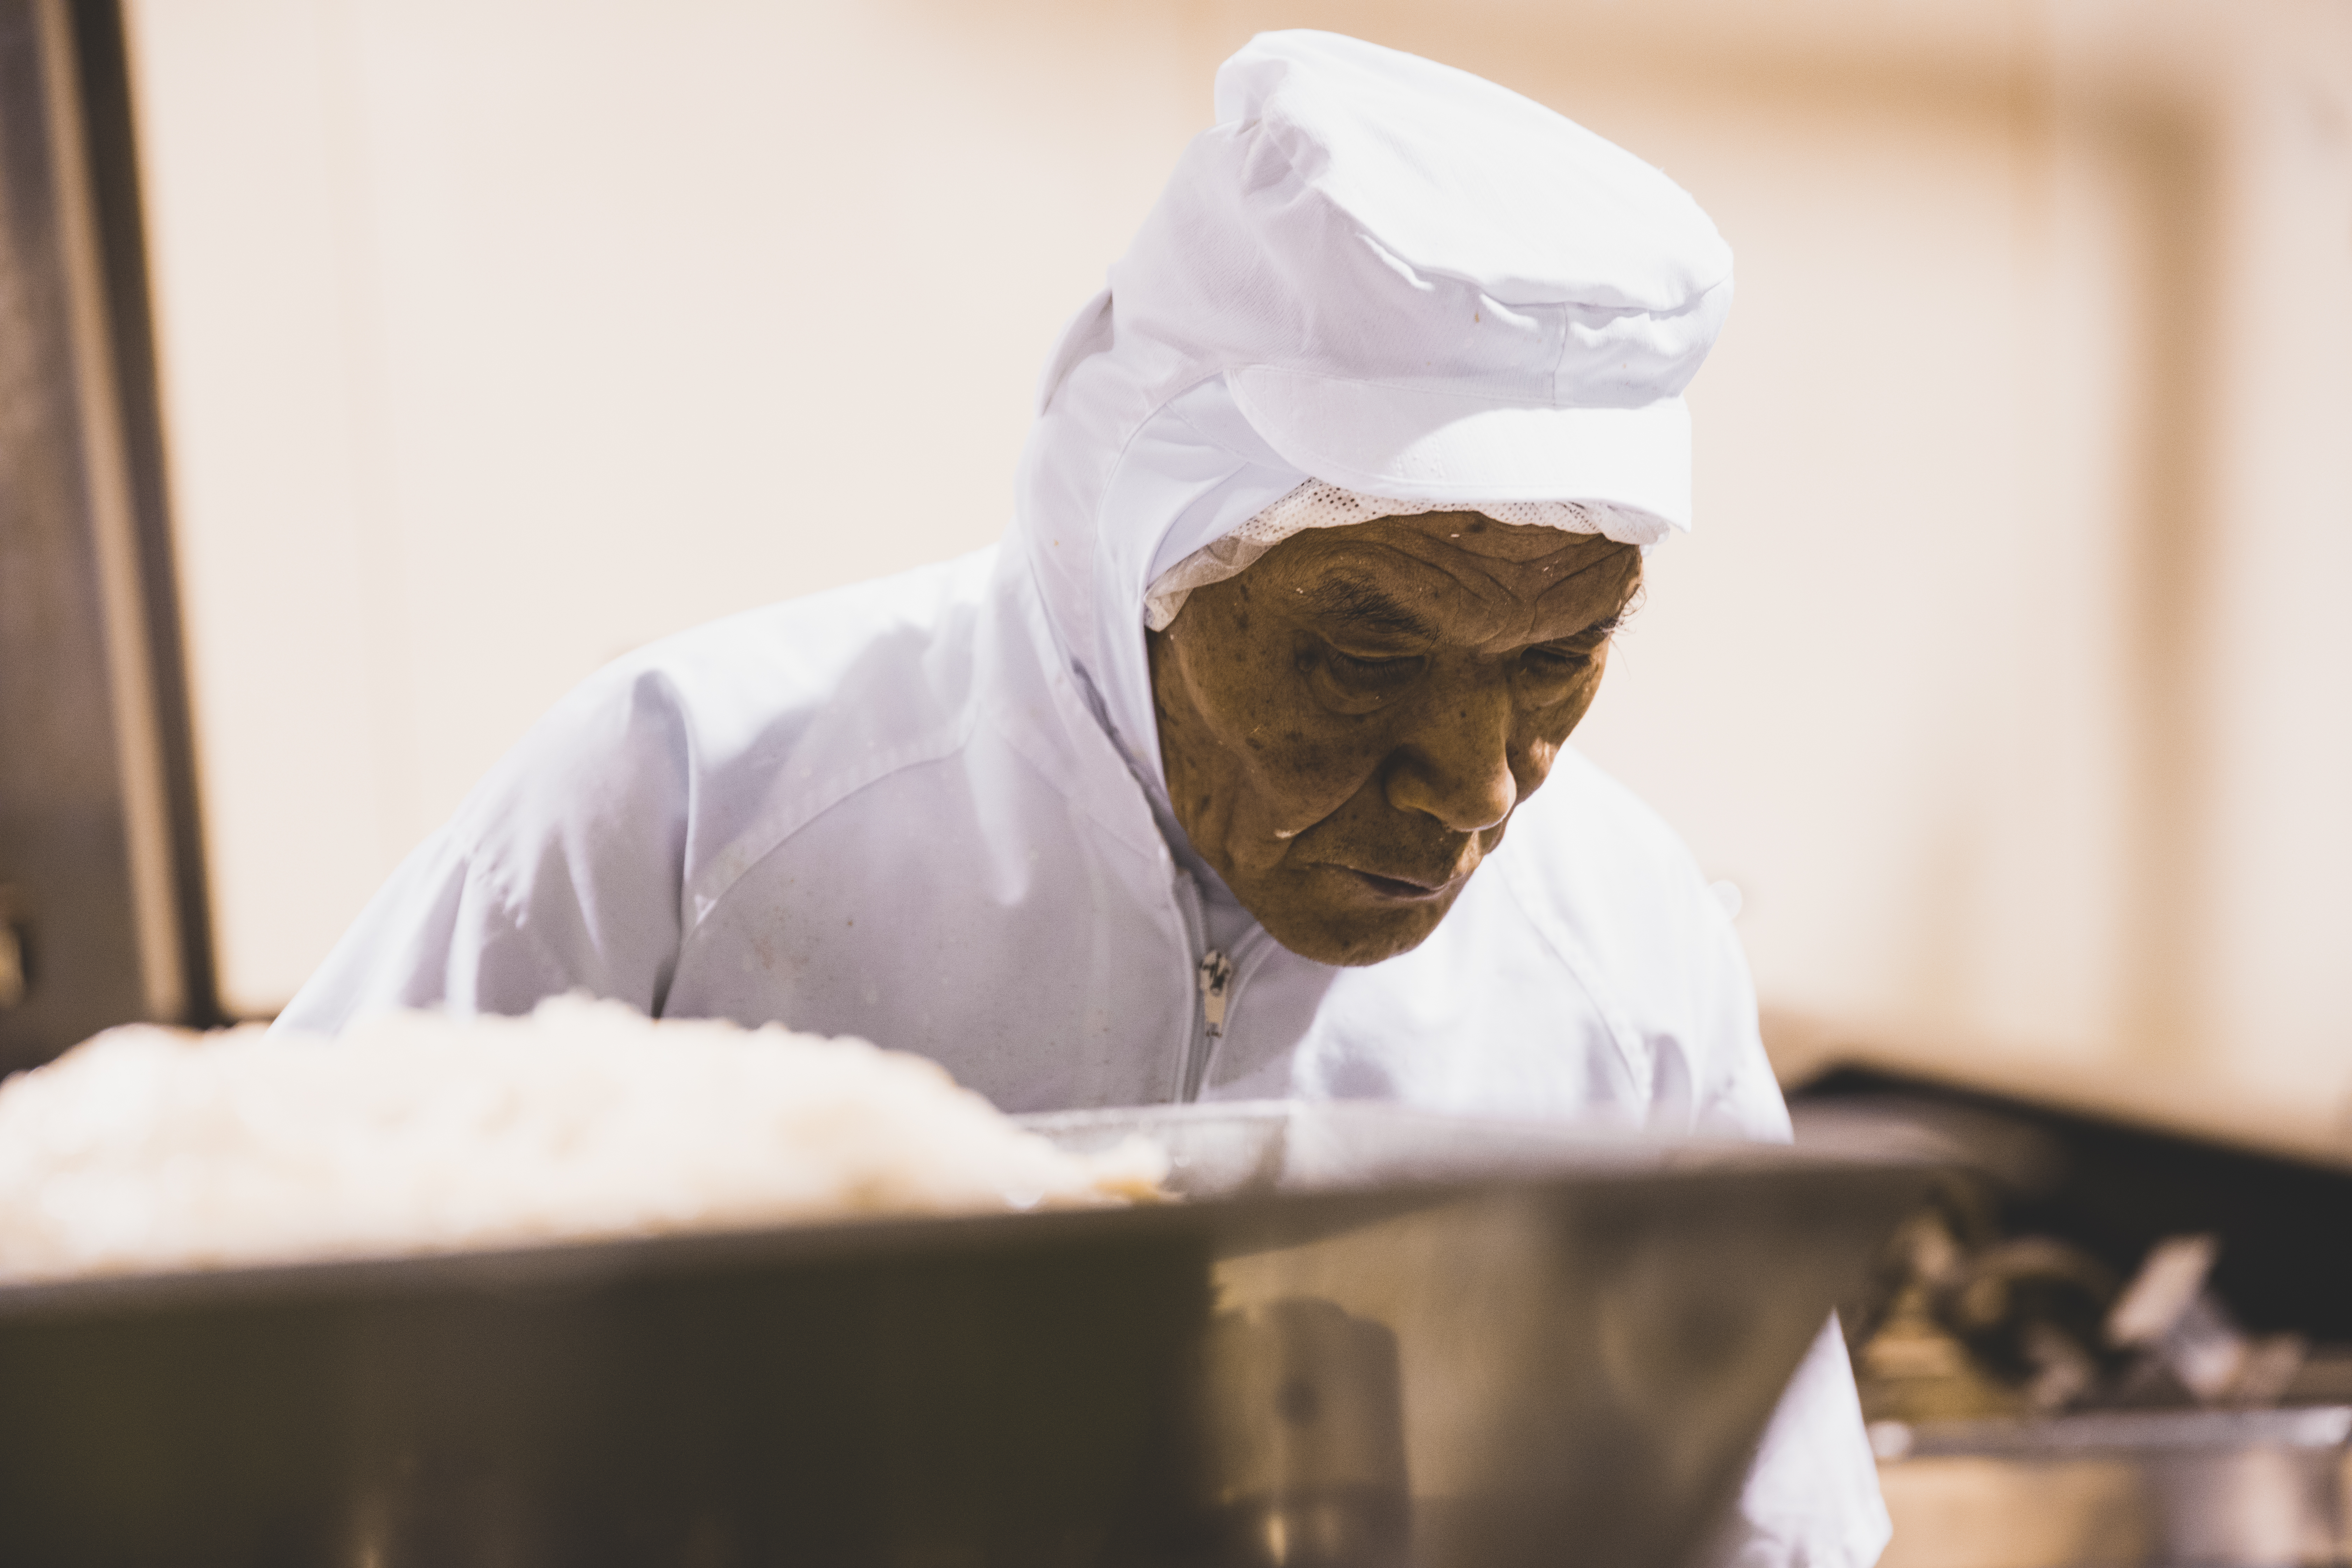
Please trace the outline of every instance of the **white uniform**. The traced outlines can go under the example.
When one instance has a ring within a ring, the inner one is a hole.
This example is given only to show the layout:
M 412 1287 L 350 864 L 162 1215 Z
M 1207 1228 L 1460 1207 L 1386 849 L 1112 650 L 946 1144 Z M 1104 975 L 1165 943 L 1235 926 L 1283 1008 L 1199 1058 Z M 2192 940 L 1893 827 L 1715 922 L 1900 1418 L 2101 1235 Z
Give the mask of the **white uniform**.
M 1298 419 L 1259 418 L 1280 379 L 1171 336 L 1170 282 L 1213 226 L 1159 215 L 1053 355 L 1006 543 L 966 559 L 738 616 L 662 642 L 606 668 L 558 706 L 396 874 L 280 1021 L 329 1032 L 370 1011 L 410 1005 L 510 1013 L 577 987 L 662 1015 L 782 1023 L 930 1056 L 1008 1111 L 1275 1096 L 1383 1099 L 1442 1111 L 1604 1119 L 1660 1131 L 1786 1139 L 1789 1123 L 1758 1037 L 1752 988 L 1733 929 L 1669 829 L 1570 749 L 1432 935 L 1416 950 L 1364 969 L 1319 965 L 1275 944 L 1190 850 L 1167 813 L 1143 654 L 1143 596 L 1158 572 L 1304 481 Z M 1792 1385 L 1751 1475 L 1727 1561 L 1750 1568 L 1866 1568 L 1888 1534 L 1842 1344 L 1827 1333 Z M 1277 117 L 1252 102 L 1201 140 L 1163 205 L 1200 200 Z M 1260 92 L 1342 50 L 1282 35 L 1244 51 L 1240 86 Z M 1222 1034 L 1207 1029 L 1200 973 L 1229 963 Z M 1595 494 L 1674 516 L 1665 489 Z M 1348 69 L 1385 68 L 1395 57 L 1348 44 Z M 1565 342 L 1526 307 L 1532 353 Z M 1357 466 L 1329 478 L 1387 495 Z M 1654 428 L 1682 429 L 1677 395 Z
M 1570 748 L 1428 942 L 1382 964 L 1339 970 L 1289 954 L 1171 853 L 1146 793 L 1058 661 L 1034 584 L 1017 556 L 995 552 L 736 617 L 658 643 L 604 669 L 560 704 L 395 875 L 280 1021 L 329 1032 L 372 1010 L 422 1004 L 510 1014 L 575 986 L 662 1014 L 850 1034 L 930 1056 L 1008 1110 L 1275 1096 L 1391 1099 L 1430 1109 L 1515 1116 L 1600 1114 L 1658 1130 L 1786 1138 L 1788 1123 L 1757 1036 L 1751 988 L 1735 934 L 1684 850 L 1654 816 Z M 1841 1344 L 1826 1339 L 1781 1420 L 1747 1499 L 1755 1530 L 1741 1564 L 1866 1565 L 1886 1533 Z M 1207 1039 L 1195 975 L 1213 934 L 1235 966 L 1222 1038 Z

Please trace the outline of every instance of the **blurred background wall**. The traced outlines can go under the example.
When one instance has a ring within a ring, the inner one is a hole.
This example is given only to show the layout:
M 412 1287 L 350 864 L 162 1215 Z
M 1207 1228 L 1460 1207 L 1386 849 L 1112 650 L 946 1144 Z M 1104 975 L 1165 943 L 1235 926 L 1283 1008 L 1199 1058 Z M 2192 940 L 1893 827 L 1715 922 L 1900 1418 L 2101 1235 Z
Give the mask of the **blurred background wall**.
M 1581 743 L 1668 815 L 1712 876 L 1731 881 L 1783 1071 L 1857 1054 L 2274 1142 L 2352 1147 L 2352 19 L 2341 0 L 1454 0 L 1443 5 L 1058 0 L 582 4 L 538 0 L 133 0 L 131 32 L 222 992 L 234 1011 L 267 1015 L 289 996 L 390 869 L 553 698 L 614 654 L 709 617 L 982 545 L 1001 531 L 1039 362 L 1209 116 L 1214 64 L 1260 27 L 1324 26 L 1438 58 L 1528 93 L 1660 164 L 1704 204 L 1738 252 L 1740 300 L 1696 387 L 1699 527 L 1664 550 Z

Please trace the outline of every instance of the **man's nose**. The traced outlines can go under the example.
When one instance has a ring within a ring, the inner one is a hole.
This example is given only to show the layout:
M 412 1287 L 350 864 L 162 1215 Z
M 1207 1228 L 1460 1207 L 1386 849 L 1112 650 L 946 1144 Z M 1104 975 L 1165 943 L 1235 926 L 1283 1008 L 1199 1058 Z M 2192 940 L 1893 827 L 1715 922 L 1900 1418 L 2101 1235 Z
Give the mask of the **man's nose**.
M 1402 742 L 1392 759 L 1387 780 L 1388 801 L 1398 809 L 1429 816 L 1455 832 L 1475 833 L 1502 823 L 1517 802 L 1517 784 L 1508 761 L 1515 707 L 1507 682 L 1454 693 L 1449 700 L 1434 703 Z

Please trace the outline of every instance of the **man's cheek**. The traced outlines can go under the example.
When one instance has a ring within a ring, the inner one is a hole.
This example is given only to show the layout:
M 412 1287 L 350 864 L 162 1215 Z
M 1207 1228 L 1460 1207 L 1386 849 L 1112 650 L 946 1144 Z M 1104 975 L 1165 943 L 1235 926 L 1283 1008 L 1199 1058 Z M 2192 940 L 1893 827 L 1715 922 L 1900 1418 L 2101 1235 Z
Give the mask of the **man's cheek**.
M 1542 784 L 1552 768 L 1566 740 L 1566 731 L 1548 731 L 1531 735 L 1513 745 L 1510 756 L 1511 770 L 1522 797 Z
M 1377 770 L 1379 752 L 1359 745 L 1310 743 L 1287 751 L 1278 762 L 1271 763 L 1264 774 L 1265 792 L 1274 798 L 1278 811 L 1297 823 L 1320 820 L 1360 795 Z

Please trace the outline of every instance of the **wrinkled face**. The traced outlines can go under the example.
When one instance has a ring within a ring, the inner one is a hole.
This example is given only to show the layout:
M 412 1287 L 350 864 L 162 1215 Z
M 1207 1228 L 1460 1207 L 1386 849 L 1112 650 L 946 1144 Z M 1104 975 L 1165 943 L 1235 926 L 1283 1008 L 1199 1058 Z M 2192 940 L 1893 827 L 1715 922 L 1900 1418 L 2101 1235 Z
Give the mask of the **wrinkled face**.
M 1472 512 L 1438 512 L 1302 532 L 1280 543 L 1238 576 L 1193 592 L 1173 624 L 1150 637 L 1150 667 L 1166 774 L 1176 816 L 1196 848 L 1272 935 L 1290 951 L 1327 963 L 1365 965 L 1409 950 L 1426 939 L 1504 832 L 1514 806 L 1538 787 L 1599 688 L 1609 638 L 1639 584 L 1640 552 L 1601 537 L 1496 522 Z

